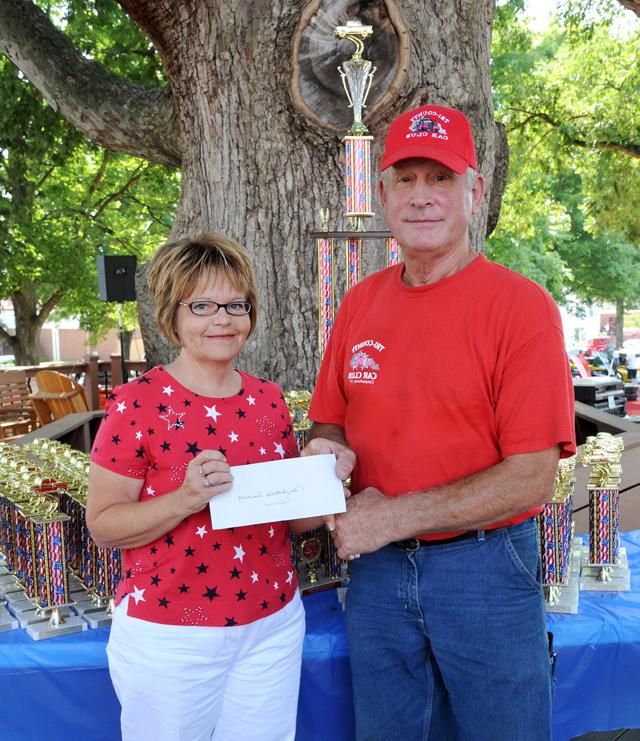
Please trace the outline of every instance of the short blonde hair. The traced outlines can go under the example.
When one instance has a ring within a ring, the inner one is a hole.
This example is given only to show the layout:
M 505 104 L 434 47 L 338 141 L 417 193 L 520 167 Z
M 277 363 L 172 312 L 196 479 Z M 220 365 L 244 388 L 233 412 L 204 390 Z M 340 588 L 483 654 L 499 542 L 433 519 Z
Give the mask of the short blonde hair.
M 148 288 L 155 310 L 155 319 L 160 329 L 170 341 L 180 347 L 181 343 L 175 328 L 175 317 L 180 301 L 189 296 L 200 282 L 211 274 L 219 274 L 228 280 L 235 289 L 244 294 L 251 305 L 250 318 L 251 323 L 250 334 L 254 331 L 258 312 L 258 298 L 254 272 L 249 256 L 244 247 L 233 239 L 214 233 L 203 233 L 196 237 L 167 242 L 158 249 L 151 259 L 148 272 Z

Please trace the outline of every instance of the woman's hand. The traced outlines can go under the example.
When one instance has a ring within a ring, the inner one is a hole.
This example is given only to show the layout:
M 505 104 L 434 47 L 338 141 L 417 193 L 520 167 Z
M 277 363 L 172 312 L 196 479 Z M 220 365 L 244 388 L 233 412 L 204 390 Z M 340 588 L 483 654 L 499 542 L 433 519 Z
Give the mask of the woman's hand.
M 223 454 L 219 451 L 205 450 L 200 453 L 189 462 L 182 486 L 175 492 L 184 516 L 188 516 L 204 509 L 212 497 L 227 491 L 231 488 L 233 479 L 230 469 Z

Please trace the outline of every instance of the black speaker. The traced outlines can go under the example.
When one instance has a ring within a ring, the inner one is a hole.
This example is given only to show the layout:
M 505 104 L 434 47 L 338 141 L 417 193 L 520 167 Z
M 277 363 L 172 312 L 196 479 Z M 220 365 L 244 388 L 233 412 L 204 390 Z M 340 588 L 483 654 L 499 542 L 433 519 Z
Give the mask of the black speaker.
M 137 262 L 136 256 L 128 255 L 114 255 L 112 256 L 100 256 L 96 258 L 97 265 L 99 296 L 101 301 L 113 302 L 136 301 L 135 286 L 135 274 Z

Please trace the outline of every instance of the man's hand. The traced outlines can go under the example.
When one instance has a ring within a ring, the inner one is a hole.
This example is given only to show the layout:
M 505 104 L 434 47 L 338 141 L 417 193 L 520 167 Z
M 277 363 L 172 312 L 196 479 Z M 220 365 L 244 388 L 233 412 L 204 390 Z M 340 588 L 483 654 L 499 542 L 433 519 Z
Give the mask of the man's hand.
M 386 496 L 376 488 L 368 487 L 360 492 L 357 496 L 350 497 L 347 501 L 347 513 L 335 515 L 335 527 L 333 531 L 333 537 L 338 556 L 343 559 L 357 557 L 361 554 L 372 552 L 387 545 L 392 539 L 393 509 L 394 499 Z
M 355 465 L 355 454 L 349 447 L 336 441 L 320 437 L 311 440 L 301 452 L 302 456 L 325 454 L 334 454 L 336 457 L 336 474 L 340 480 L 344 481 L 351 473 Z

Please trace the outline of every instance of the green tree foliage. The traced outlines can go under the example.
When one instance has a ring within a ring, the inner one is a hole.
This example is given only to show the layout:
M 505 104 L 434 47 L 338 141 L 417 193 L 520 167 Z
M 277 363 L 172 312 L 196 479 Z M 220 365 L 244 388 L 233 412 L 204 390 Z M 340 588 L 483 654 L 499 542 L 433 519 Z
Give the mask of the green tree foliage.
M 61 316 L 79 316 L 82 326 L 98 336 L 116 324 L 115 307 L 98 302 L 95 257 L 99 254 L 128 253 L 145 259 L 170 230 L 179 189 L 177 172 L 120 154 L 110 153 L 91 143 L 59 117 L 6 58 L 0 58 L 0 298 L 13 301 L 17 329 L 14 336 L 0 326 L 0 337 L 8 343 L 20 364 L 38 362 L 37 338 L 42 325 L 53 309 Z M 63 27 L 87 56 L 107 61 L 111 67 L 139 82 L 155 83 L 161 74 L 157 58 L 148 42 L 111 0 L 97 3 L 49 3 L 47 7 L 54 20 Z M 130 306 L 127 315 L 130 327 L 136 322 Z
M 585 301 L 611 302 L 628 307 L 638 303 L 640 279 L 640 230 L 635 212 L 640 194 L 640 118 L 637 111 L 640 73 L 637 63 L 640 50 L 640 26 L 635 16 L 615 4 L 577 1 L 564 5 L 564 12 L 551 28 L 539 37 L 530 31 L 522 14 L 522 2 L 513 1 L 499 6 L 494 27 L 492 75 L 496 116 L 507 128 L 510 151 L 510 176 L 497 229 L 487 244 L 488 254 L 544 284 L 561 302 L 573 295 Z

